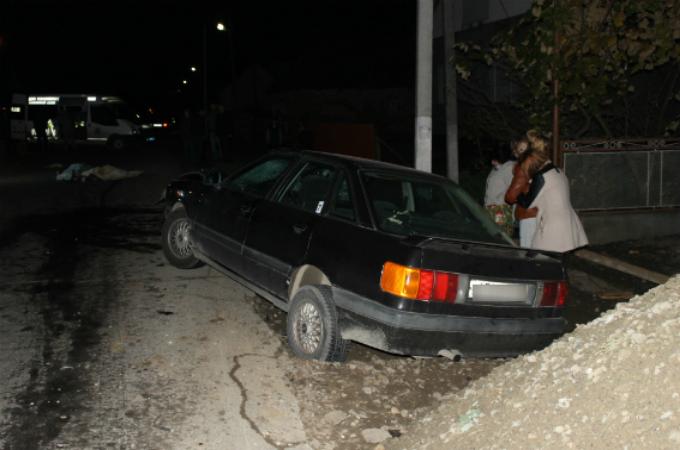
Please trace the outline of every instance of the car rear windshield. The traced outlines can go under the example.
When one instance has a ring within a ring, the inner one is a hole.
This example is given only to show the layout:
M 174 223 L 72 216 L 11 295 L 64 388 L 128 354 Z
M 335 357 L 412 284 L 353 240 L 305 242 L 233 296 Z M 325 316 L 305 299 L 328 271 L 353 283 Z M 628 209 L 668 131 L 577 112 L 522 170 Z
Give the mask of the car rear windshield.
M 382 231 L 403 235 L 417 235 L 448 238 L 469 241 L 513 245 L 511 239 L 492 221 L 487 212 L 470 197 L 464 190 L 453 183 L 416 177 L 411 178 L 396 174 L 377 172 L 364 172 L 362 176 L 369 202 L 378 226 Z

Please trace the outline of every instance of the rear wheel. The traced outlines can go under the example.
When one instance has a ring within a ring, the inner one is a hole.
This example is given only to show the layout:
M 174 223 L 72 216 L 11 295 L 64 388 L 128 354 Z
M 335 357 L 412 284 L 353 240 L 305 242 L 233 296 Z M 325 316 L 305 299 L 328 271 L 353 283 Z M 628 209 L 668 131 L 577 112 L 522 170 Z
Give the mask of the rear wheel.
M 324 361 L 345 361 L 349 342 L 344 340 L 341 335 L 337 319 L 337 314 L 329 286 L 304 286 L 294 296 L 287 316 L 287 326 L 288 342 L 294 354 L 305 359 L 312 359 Z
M 189 237 L 189 232 L 191 227 L 191 223 L 183 209 L 179 208 L 169 213 L 163 225 L 162 232 L 162 247 L 164 255 L 170 264 L 178 268 L 187 269 L 198 267 L 202 263 L 194 256 Z

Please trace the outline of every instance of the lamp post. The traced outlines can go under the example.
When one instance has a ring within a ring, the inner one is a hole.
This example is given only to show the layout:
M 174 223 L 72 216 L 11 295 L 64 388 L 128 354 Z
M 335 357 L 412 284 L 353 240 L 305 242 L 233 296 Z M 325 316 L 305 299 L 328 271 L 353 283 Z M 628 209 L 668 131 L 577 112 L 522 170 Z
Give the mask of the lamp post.
M 203 86 L 202 93 L 202 97 L 204 116 L 205 133 L 207 133 L 208 127 L 208 48 L 208 26 L 207 21 L 204 21 L 203 26 L 203 43 L 202 74 Z M 220 32 L 229 31 L 229 36 L 230 52 L 231 56 L 232 84 L 233 86 L 234 81 L 233 48 L 230 31 L 222 21 L 218 21 L 215 25 L 216 30 Z M 191 69 L 192 72 L 196 71 L 196 68 L 192 66 Z
M 216 26 L 217 30 L 222 32 L 226 31 L 228 39 L 230 61 L 229 62 L 231 74 L 232 92 L 232 102 L 234 103 L 233 107 L 235 108 L 235 97 L 236 93 L 235 86 L 235 70 L 234 57 L 233 34 L 233 28 L 232 24 L 227 27 L 223 22 L 219 21 Z

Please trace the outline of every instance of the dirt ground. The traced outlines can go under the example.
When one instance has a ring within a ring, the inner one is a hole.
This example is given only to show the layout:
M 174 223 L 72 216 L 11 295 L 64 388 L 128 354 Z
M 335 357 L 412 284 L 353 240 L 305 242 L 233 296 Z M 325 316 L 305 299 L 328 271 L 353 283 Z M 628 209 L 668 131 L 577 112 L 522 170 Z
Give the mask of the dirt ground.
M 294 359 L 286 375 L 296 394 L 312 448 L 346 450 L 362 448 L 372 439 L 379 440 L 399 435 L 419 414 L 437 405 L 443 397 L 464 387 L 472 380 L 485 376 L 495 367 L 503 363 L 502 359 L 480 359 L 453 361 L 443 358 L 413 358 L 390 355 L 353 343 L 345 363 L 324 363 Z M 285 347 L 285 314 L 275 309 L 268 302 L 259 299 L 255 309 L 281 340 Z

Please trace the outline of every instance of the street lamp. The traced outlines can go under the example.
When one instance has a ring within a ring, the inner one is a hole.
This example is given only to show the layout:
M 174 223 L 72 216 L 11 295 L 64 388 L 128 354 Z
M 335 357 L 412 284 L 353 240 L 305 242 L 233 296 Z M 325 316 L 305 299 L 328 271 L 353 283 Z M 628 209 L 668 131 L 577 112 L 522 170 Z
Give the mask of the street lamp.
M 196 72 L 196 70 L 197 70 L 195 66 L 191 66 L 190 69 L 191 72 Z
M 216 29 L 221 32 L 227 31 L 228 33 L 227 37 L 228 37 L 229 52 L 231 73 L 232 91 L 232 102 L 235 104 L 231 107 L 235 109 L 236 93 L 236 89 L 235 84 L 236 80 L 235 71 L 234 59 L 233 32 L 233 27 L 231 26 L 228 28 L 222 21 L 218 21 L 216 25 Z
M 207 115 L 208 98 L 207 79 L 207 69 L 208 61 L 207 48 L 208 44 L 207 41 L 208 27 L 204 21 L 203 30 L 203 69 L 202 67 L 203 75 L 203 106 L 205 114 Z M 217 30 L 221 32 L 228 31 L 226 26 L 224 22 L 218 21 L 215 26 Z M 195 71 L 195 67 L 191 67 L 192 72 Z M 231 43 L 231 34 L 229 37 Z
M 208 124 L 208 21 L 203 21 L 202 34 L 203 41 L 202 56 L 202 99 L 205 124 L 204 124 L 206 133 L 207 132 Z M 219 21 L 214 24 L 218 32 L 223 32 L 227 31 L 228 33 L 232 71 L 232 89 L 235 89 L 234 83 L 235 75 L 233 61 L 233 48 L 231 27 L 228 29 L 224 22 Z

